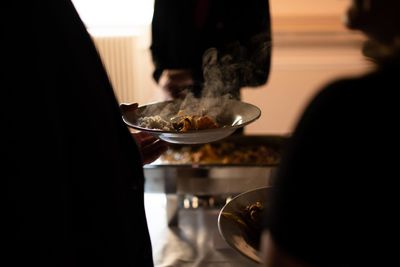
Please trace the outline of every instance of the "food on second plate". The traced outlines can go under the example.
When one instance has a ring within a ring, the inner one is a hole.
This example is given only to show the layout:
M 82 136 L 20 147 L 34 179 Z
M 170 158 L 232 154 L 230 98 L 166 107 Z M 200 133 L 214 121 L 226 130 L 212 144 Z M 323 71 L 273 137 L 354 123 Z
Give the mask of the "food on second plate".
M 245 207 L 242 213 L 242 217 L 246 222 L 249 229 L 254 238 L 259 238 L 262 230 L 263 210 L 264 208 L 260 201 L 258 201 Z
M 238 225 L 246 235 L 247 242 L 253 246 L 254 248 L 258 249 L 260 244 L 260 239 L 263 228 L 262 226 L 262 222 L 264 215 L 264 207 L 261 202 L 257 201 L 257 202 L 248 205 L 240 209 L 240 211 L 235 213 L 225 212 L 222 215 L 226 218 L 233 221 L 238 224 Z

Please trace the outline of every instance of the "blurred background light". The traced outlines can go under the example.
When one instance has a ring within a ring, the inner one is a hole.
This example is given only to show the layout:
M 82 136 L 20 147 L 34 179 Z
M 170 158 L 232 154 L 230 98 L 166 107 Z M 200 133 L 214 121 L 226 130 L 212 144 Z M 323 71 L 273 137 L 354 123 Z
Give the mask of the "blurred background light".
M 152 15 L 153 17 L 154 0 L 72 0 L 81 18 L 85 24 L 89 32 L 95 35 L 139 35 L 143 33 L 151 23 Z

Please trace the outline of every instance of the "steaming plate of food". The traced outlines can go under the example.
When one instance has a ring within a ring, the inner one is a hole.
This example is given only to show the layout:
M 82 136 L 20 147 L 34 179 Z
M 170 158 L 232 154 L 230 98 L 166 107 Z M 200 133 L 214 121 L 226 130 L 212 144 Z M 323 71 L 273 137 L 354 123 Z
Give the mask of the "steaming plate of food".
M 266 217 L 266 210 L 268 205 L 269 187 L 262 187 L 239 194 L 226 204 L 220 211 L 218 219 L 218 226 L 220 234 L 227 243 L 234 249 L 246 257 L 258 263 L 261 263 L 260 248 L 260 240 L 262 229 L 262 222 L 265 215 Z
M 120 107 L 122 113 L 122 117 L 126 125 L 137 130 L 147 132 L 169 143 L 182 144 L 201 144 L 208 143 L 222 139 L 230 135 L 236 130 L 260 118 L 261 112 L 259 108 L 251 104 L 236 100 L 225 98 L 213 98 L 207 99 L 203 98 L 201 99 L 195 99 L 175 100 L 153 103 L 136 108 L 135 104 L 121 104 Z

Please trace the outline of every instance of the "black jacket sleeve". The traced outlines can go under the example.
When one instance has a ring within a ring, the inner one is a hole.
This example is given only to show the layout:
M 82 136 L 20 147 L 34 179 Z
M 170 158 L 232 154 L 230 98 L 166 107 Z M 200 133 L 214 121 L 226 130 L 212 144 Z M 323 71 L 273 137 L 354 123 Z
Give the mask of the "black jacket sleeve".
M 196 0 L 156 0 L 152 24 L 152 41 L 150 49 L 155 68 L 153 76 L 157 82 L 163 70 L 167 68 L 184 68 L 192 70 L 195 80 L 203 82 L 203 55 L 210 48 L 216 48 L 218 52 L 219 63 L 228 69 L 234 69 L 233 75 L 240 78 L 236 87 L 261 85 L 267 82 L 270 69 L 271 52 L 272 44 L 269 4 L 268 0 L 258 0 L 248 1 L 236 0 L 232 1 L 222 0 L 216 0 L 208 1 L 208 10 L 205 22 L 201 28 L 197 27 L 194 19 Z
M 6 207 L 3 216 L 6 227 L 2 240 L 4 250 L 3 259 L 8 266 L 153 266 L 151 246 L 144 209 L 144 179 L 139 150 L 122 120 L 117 101 L 99 56 L 91 39 L 70 0 L 36 0 L 21 5 L 7 4 L 7 11 L 14 21 L 19 20 L 24 26 L 24 35 L 20 34 L 20 24 L 8 23 L 5 33 L 8 56 L 3 59 L 9 63 L 2 93 L 2 122 L 5 127 L 1 141 L 2 152 L 6 155 L 6 160 L 2 162 L 2 179 L 6 188 Z
M 384 178 L 395 172 L 396 164 L 388 156 L 393 147 L 398 147 L 396 126 L 397 106 L 394 94 L 399 85 L 398 73 L 399 68 L 398 64 L 360 77 L 335 81 L 324 88 L 311 102 L 306 109 L 294 131 L 283 157 L 274 181 L 270 214 L 266 219 L 266 224 L 276 245 L 294 257 L 317 266 L 349 266 L 366 265 L 373 259 L 383 260 L 388 255 L 385 244 L 390 244 L 391 235 L 397 228 L 392 222 L 394 218 L 393 211 L 398 208 L 392 190 L 396 179 Z M 383 246 L 370 246 L 377 243 Z

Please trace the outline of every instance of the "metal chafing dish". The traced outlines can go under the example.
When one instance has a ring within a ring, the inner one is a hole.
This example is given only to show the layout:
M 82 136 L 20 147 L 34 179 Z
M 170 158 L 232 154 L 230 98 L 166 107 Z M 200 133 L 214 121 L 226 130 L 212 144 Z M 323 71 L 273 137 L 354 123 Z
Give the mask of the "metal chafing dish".
M 165 193 L 167 197 L 167 218 L 170 226 L 177 224 L 178 220 L 177 216 L 179 209 L 214 208 L 220 208 L 231 198 L 238 194 L 248 190 L 269 185 L 272 176 L 279 162 L 282 149 L 287 140 L 287 136 L 275 135 L 249 135 L 235 134 L 225 139 L 205 145 L 171 145 L 170 149 L 156 161 L 143 167 L 146 179 L 145 192 L 151 192 Z M 205 148 L 219 149 L 223 152 L 214 153 L 211 160 L 206 158 L 202 160 L 198 153 Z M 242 158 L 234 158 L 233 163 L 230 157 L 241 152 L 253 151 Z M 226 157 L 220 161 L 217 157 Z M 190 158 L 194 153 L 196 157 Z M 259 154 L 258 158 L 253 158 Z

